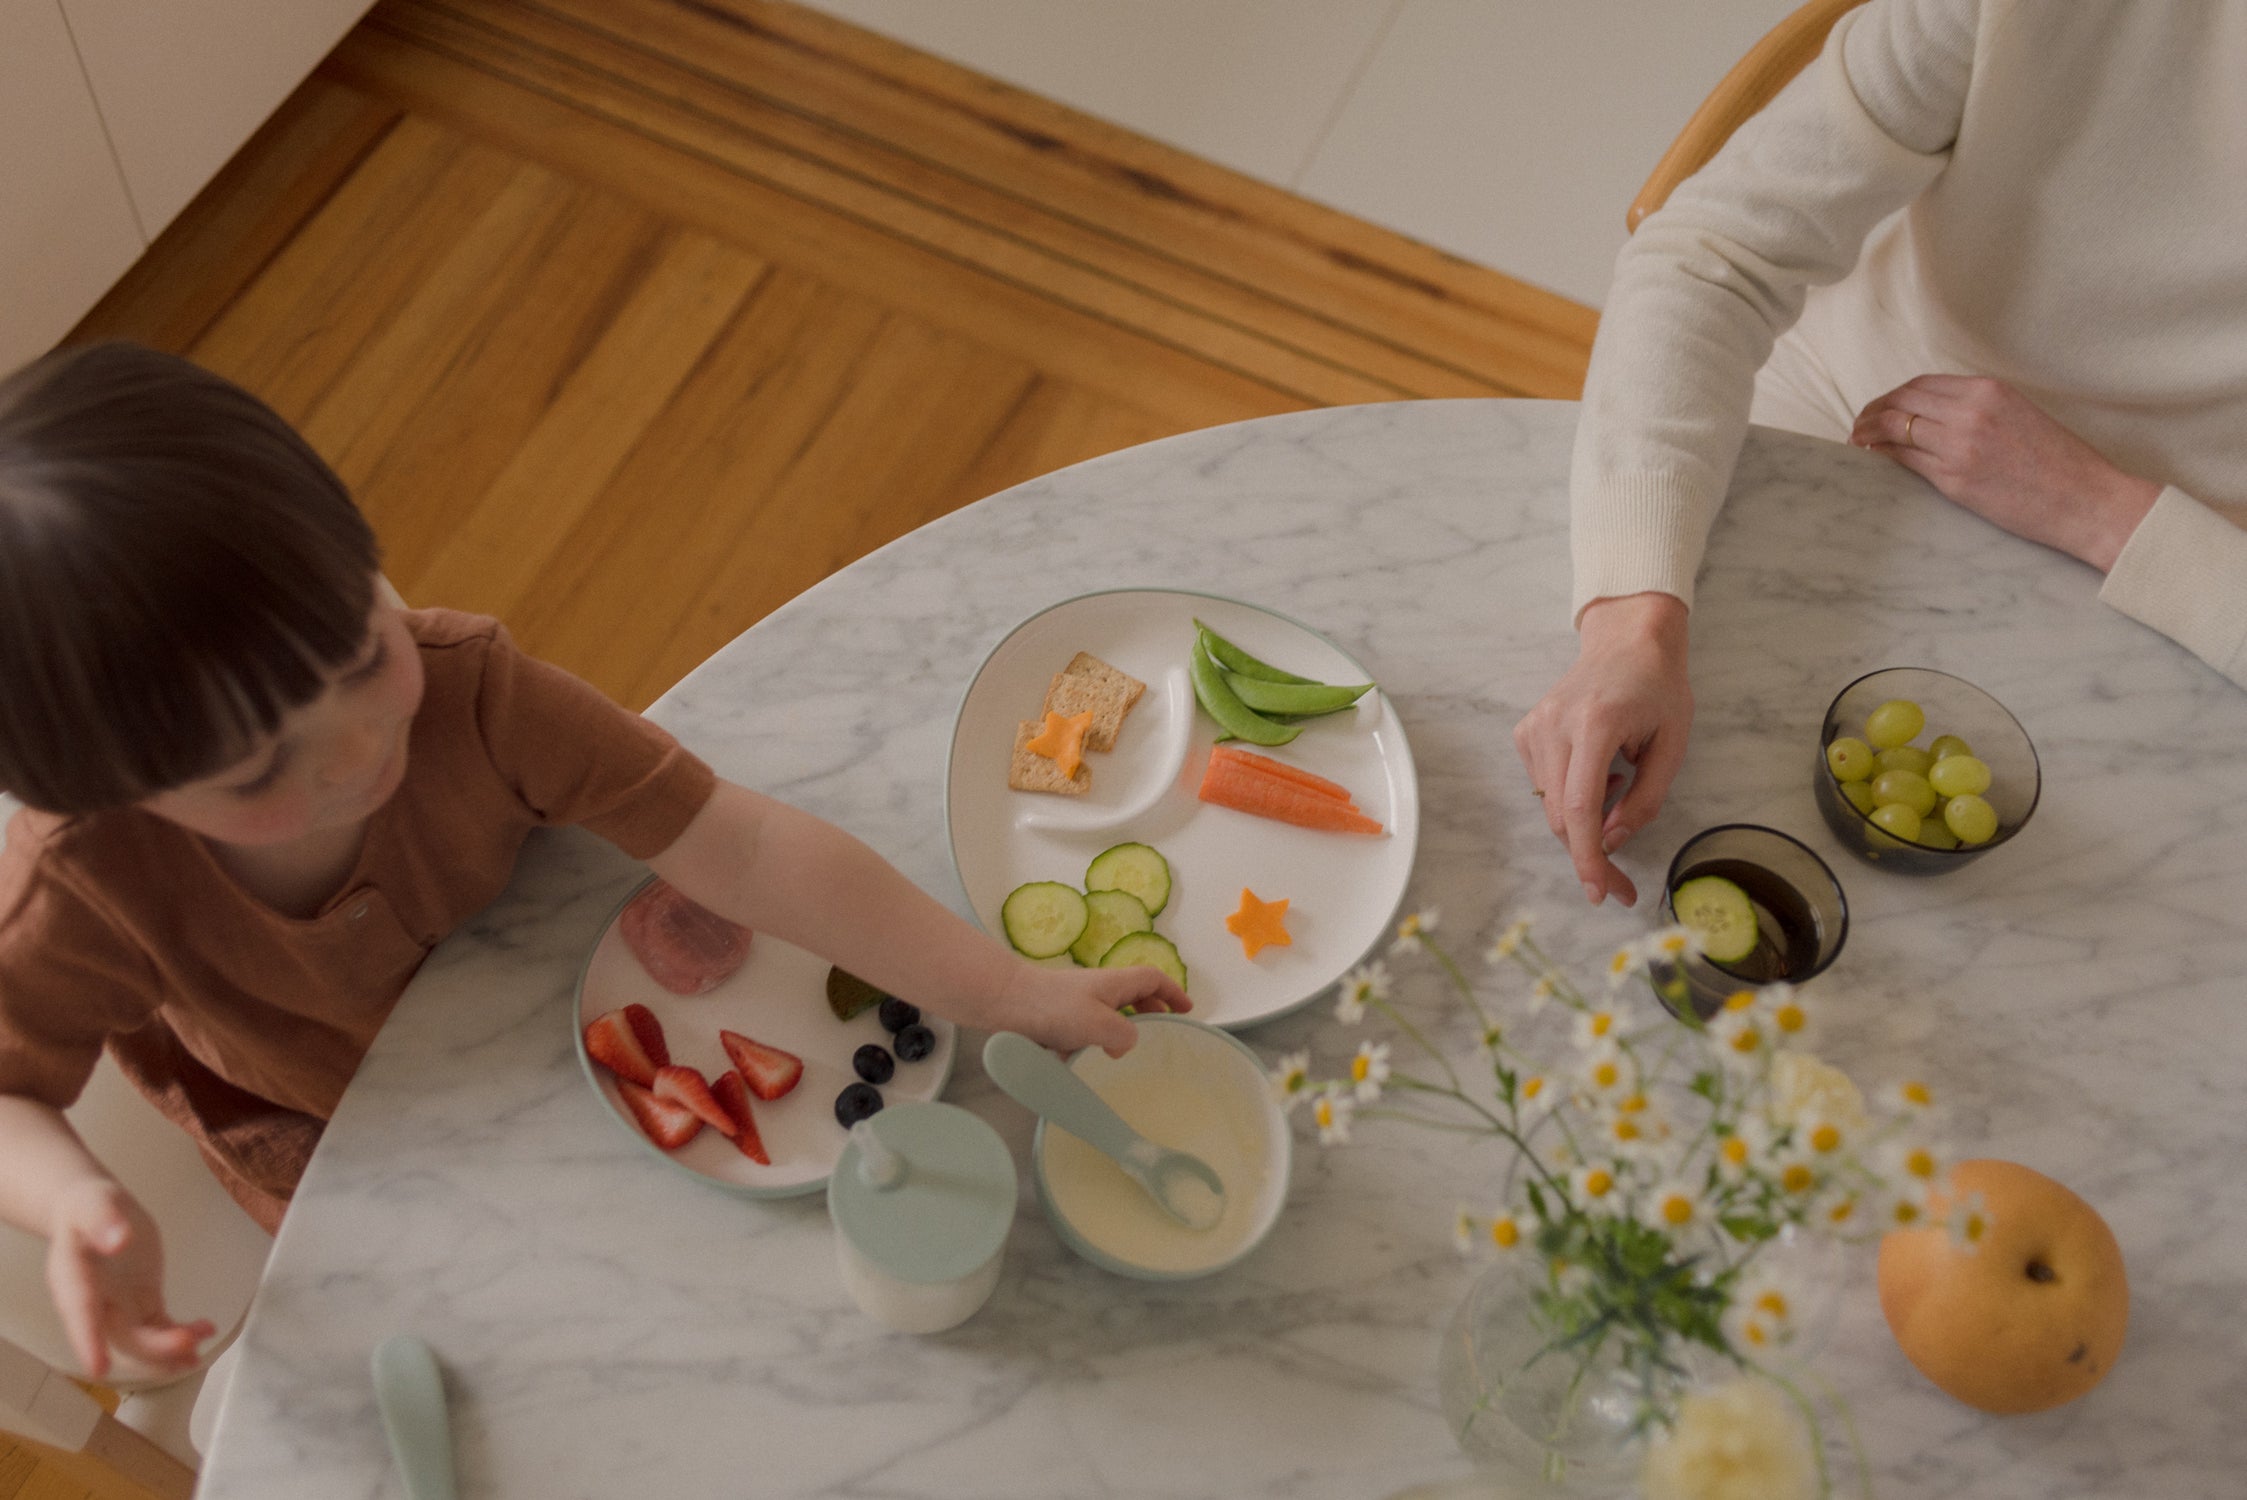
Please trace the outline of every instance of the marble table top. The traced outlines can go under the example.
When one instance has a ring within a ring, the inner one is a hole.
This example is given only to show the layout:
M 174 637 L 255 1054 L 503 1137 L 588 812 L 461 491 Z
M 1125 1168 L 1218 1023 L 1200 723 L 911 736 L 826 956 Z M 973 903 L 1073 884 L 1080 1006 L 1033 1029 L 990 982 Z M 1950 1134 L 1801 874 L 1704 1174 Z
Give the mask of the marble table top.
M 206 1500 L 398 1496 L 366 1372 L 370 1350 L 399 1330 L 424 1336 L 448 1371 L 464 1496 L 550 1499 L 676 1494 L 995 1500 L 1376 1497 L 1467 1472 L 1437 1409 L 1435 1338 L 1478 1268 L 1452 1249 L 1454 1206 L 1496 1180 L 1492 1148 L 1395 1126 L 1362 1125 L 1346 1150 L 1300 1141 L 1292 1198 L 1272 1241 L 1222 1277 L 1168 1286 L 1121 1281 L 1072 1256 L 1026 1194 L 993 1302 L 957 1331 L 924 1339 L 889 1333 L 855 1311 L 838 1280 L 823 1199 L 743 1202 L 659 1168 L 605 1119 L 573 1060 L 569 1013 L 576 967 L 638 868 L 582 833 L 536 837 L 509 892 L 429 960 L 353 1083 L 278 1240 L 204 1471 Z M 2118 1368 L 2088 1399 L 2041 1417 L 1985 1418 L 1933 1390 L 1901 1358 L 1858 1263 L 1820 1367 L 1851 1403 L 1884 1495 L 2235 1497 L 2247 1462 L 2247 1192 L 2231 1158 L 2247 1134 L 2247 1028 L 2236 1006 L 2247 953 L 2247 698 L 2172 644 L 2097 604 L 2092 572 L 1970 518 L 1876 455 L 1760 430 L 1748 441 L 1692 623 L 1698 709 L 1693 752 L 1664 813 L 1622 856 L 1645 891 L 1691 831 L 1739 819 L 1786 828 L 1832 860 L 1853 903 L 1847 950 L 1816 986 L 1830 1018 L 1819 1050 L 1866 1081 L 1920 1074 L 1951 1100 L 1954 1143 L 2058 1175 L 2107 1215 L 2131 1269 L 2132 1327 Z M 1452 401 L 1324 410 L 1210 430 L 1111 455 L 991 497 L 857 562 L 760 623 L 668 694 L 652 713 L 729 775 L 847 826 L 964 913 L 944 830 L 940 784 L 956 703 L 988 648 L 1031 612 L 1083 592 L 1132 584 L 1208 589 L 1313 623 L 1373 669 L 1412 735 L 1425 818 L 1411 904 L 1434 907 L 1467 953 L 1510 916 L 1534 912 L 1555 949 L 1592 958 L 1653 925 L 1649 911 L 1586 907 L 1519 771 L 1509 730 L 1568 660 L 1565 480 L 1576 410 L 1568 403 Z M 2012 846 L 1939 880 L 1878 872 L 1842 854 L 1813 809 L 1806 766 L 1827 699 L 1862 670 L 1898 663 L 1950 669 L 1995 693 L 2025 724 L 2043 757 L 2044 802 Z M 1245 1034 L 1264 1057 L 1307 1046 L 1331 1075 L 1356 1044 L 1323 1004 Z M 981 1077 L 968 1046 L 950 1093 L 1026 1153 L 1030 1120 Z M 1419 970 L 1403 1002 L 1464 1057 L 1472 1041 Z

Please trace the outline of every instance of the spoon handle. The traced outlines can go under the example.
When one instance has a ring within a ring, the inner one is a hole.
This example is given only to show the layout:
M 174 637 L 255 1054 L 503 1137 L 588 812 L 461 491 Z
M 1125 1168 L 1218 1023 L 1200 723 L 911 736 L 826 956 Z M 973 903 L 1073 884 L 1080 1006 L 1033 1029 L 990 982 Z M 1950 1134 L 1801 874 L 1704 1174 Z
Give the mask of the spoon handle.
M 371 1364 L 376 1396 L 390 1444 L 409 1500 L 457 1500 L 453 1447 L 441 1376 L 434 1357 L 426 1344 L 409 1334 L 392 1336 L 374 1350 Z
M 1112 1158 L 1136 1160 L 1148 1151 L 1143 1138 L 1061 1060 L 1031 1040 L 1017 1033 L 999 1032 L 990 1036 L 983 1053 L 985 1069 L 994 1082 L 1016 1101 Z

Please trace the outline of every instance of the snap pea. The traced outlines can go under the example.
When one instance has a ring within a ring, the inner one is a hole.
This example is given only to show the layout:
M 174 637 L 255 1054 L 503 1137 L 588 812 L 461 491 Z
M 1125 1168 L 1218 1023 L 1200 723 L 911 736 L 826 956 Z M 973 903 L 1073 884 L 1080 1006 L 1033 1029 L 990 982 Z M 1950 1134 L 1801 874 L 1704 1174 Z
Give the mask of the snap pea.
M 1276 683 L 1228 672 L 1225 679 L 1244 705 L 1260 713 L 1318 716 L 1348 708 L 1372 687 L 1370 683 L 1352 686 L 1317 683 Z
M 1272 722 L 1246 706 L 1227 683 L 1225 675 L 1208 648 L 1212 637 L 1203 627 L 1190 660 L 1189 674 L 1197 699 L 1219 726 L 1234 737 L 1267 747 L 1288 744 L 1301 733 L 1300 728 Z
M 1200 639 L 1214 661 L 1221 667 L 1233 673 L 1271 683 L 1314 684 L 1316 680 L 1292 674 L 1262 661 L 1221 637 L 1196 618 L 1194 622 Z

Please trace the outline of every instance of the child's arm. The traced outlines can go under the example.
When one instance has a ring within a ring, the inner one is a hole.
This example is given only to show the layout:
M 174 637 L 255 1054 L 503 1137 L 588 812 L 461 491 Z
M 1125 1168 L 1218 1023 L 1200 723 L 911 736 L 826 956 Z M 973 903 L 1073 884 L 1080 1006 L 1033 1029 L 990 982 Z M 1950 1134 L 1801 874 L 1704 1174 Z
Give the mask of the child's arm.
M 110 1346 L 161 1369 L 186 1369 L 196 1362 L 199 1344 L 216 1333 L 208 1319 L 182 1326 L 168 1317 L 163 1302 L 161 1237 L 145 1210 L 91 1155 L 60 1111 L 34 1100 L 0 1095 L 0 1157 L 8 1166 L 0 1176 L 0 1218 L 49 1239 L 47 1277 L 51 1294 L 72 1345 L 90 1378 L 100 1381 L 108 1372 Z
M 815 952 L 886 991 L 954 1021 L 986 1030 L 1013 1030 L 1063 1050 L 1094 1043 L 1119 1056 L 1137 1040 L 1135 1030 L 1117 1008 L 1184 1012 L 1191 1004 L 1177 984 L 1154 969 L 1049 969 L 1032 964 L 964 922 L 862 843 L 829 823 L 762 795 L 721 780 L 710 800 L 674 843 L 648 863 L 689 898 L 732 920 Z

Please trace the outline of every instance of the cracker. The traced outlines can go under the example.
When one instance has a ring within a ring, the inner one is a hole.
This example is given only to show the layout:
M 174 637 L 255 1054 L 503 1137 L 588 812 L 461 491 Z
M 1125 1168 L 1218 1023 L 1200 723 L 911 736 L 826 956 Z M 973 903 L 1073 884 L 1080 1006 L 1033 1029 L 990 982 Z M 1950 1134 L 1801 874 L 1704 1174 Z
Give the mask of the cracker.
M 1125 716 L 1145 690 L 1145 683 L 1085 652 L 1078 651 L 1064 670 L 1053 678 L 1043 705 L 1043 711 L 1069 715 L 1089 710 L 1095 715 L 1084 741 L 1087 751 L 1110 751 L 1115 747 Z
M 1089 766 L 1080 764 L 1073 777 L 1063 777 L 1055 760 L 1026 749 L 1027 743 L 1042 731 L 1042 720 L 1019 722 L 1012 750 L 1007 783 L 1013 789 L 1070 796 L 1082 795 L 1090 790 L 1091 774 Z

